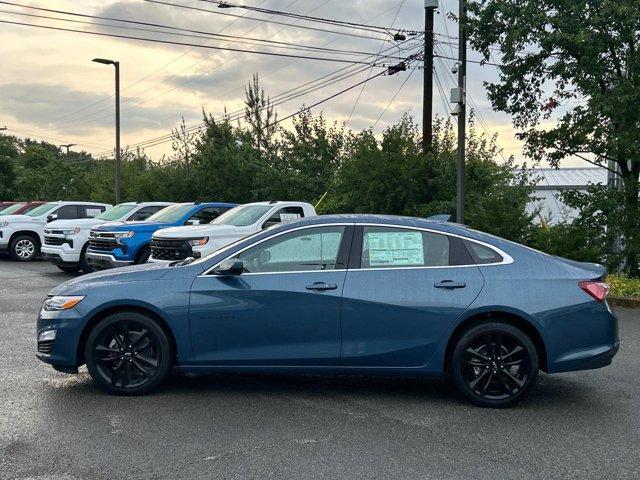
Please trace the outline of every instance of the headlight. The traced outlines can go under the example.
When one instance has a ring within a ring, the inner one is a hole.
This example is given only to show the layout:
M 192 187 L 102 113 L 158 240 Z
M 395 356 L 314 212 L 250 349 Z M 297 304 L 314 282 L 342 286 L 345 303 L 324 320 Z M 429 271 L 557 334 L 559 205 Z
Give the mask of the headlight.
M 188 241 L 186 242 L 191 246 L 200 246 L 204 245 L 209 241 L 209 237 L 202 237 L 204 238 L 186 240 Z
M 9 222 L 7 221 L 0 221 L 0 229 L 1 227 L 5 227 L 9 226 Z
M 80 233 L 80 227 L 76 227 L 73 229 L 63 229 L 62 232 L 65 235 L 71 235 Z
M 46 311 L 58 311 L 67 310 L 73 308 L 81 301 L 86 297 L 83 296 L 53 296 L 46 299 L 43 305 L 43 309 Z
M 133 231 L 128 231 L 126 232 L 115 232 L 114 235 L 115 239 L 120 239 L 133 237 L 135 234 L 135 232 Z

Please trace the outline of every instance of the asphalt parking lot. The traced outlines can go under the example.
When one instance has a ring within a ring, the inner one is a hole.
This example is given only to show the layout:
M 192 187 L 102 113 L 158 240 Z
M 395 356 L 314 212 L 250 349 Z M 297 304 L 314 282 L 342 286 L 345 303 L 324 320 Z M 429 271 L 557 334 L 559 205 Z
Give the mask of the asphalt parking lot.
M 352 377 L 298 377 L 255 375 L 175 375 L 155 393 L 145 397 L 124 398 L 106 395 L 94 386 L 84 368 L 77 377 L 58 373 L 35 358 L 35 318 L 47 290 L 71 277 L 42 261 L 24 265 L 0 258 L 0 479 L 102 479 L 125 478 L 145 479 L 266 478 L 484 478 L 495 479 L 640 478 L 640 311 L 618 310 L 622 347 L 612 366 L 601 370 L 541 377 L 537 388 L 519 407 L 499 411 L 479 409 L 464 402 L 446 381 Z

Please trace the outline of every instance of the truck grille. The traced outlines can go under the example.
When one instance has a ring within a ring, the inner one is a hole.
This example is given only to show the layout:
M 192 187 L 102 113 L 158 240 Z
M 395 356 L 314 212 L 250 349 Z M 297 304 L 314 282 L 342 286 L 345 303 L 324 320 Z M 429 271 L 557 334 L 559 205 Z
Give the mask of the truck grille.
M 72 240 L 68 240 L 64 238 L 59 237 L 55 237 L 45 236 L 45 239 L 44 244 L 47 245 L 56 246 L 60 246 L 66 243 L 68 243 L 72 248 L 73 246 L 73 242 Z
M 92 231 L 90 234 L 89 245 L 89 249 L 96 251 L 110 251 L 115 249 L 118 245 L 113 234 L 111 233 L 101 233 Z
M 156 238 L 152 238 L 151 244 L 152 258 L 160 260 L 168 260 L 172 261 L 183 260 L 194 255 L 193 254 L 192 248 L 184 239 L 176 240 Z

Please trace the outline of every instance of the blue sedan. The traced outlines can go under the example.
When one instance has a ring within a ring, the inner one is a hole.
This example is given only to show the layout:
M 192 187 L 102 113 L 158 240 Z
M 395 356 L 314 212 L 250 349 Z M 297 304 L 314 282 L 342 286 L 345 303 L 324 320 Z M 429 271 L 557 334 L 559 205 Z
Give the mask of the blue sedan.
M 345 373 L 449 377 L 464 396 L 479 406 L 502 407 L 518 402 L 535 384 L 539 370 L 550 373 L 599 368 L 610 364 L 619 347 L 617 321 L 606 303 L 607 287 L 602 266 L 553 257 L 511 242 L 450 223 L 413 218 L 366 215 L 319 216 L 268 229 L 230 245 L 199 261 L 188 260 L 168 265 L 142 265 L 82 276 L 52 290 L 44 303 L 37 322 L 37 357 L 60 371 L 74 373 L 85 363 L 94 381 L 109 392 L 120 394 L 142 394 L 157 386 L 174 367 L 183 372 L 292 372 Z

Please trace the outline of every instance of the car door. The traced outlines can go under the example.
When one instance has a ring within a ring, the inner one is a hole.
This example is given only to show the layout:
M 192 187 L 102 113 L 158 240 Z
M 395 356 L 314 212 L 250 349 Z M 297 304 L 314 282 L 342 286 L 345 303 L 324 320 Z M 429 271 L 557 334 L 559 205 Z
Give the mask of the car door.
M 483 286 L 483 277 L 459 237 L 416 229 L 370 225 L 357 227 L 351 258 L 343 292 L 342 323 L 343 338 L 342 351 L 342 364 L 350 366 L 393 367 L 417 367 L 426 365 L 451 324 L 460 316 L 478 295 Z
M 195 363 L 220 365 L 301 366 L 338 365 L 341 345 L 340 311 L 341 295 L 345 279 L 348 250 L 351 243 L 352 227 L 347 225 L 321 225 L 300 228 L 273 236 L 234 255 L 244 263 L 244 273 L 236 276 L 220 276 L 207 272 L 196 279 L 192 287 L 190 306 L 190 323 Z

